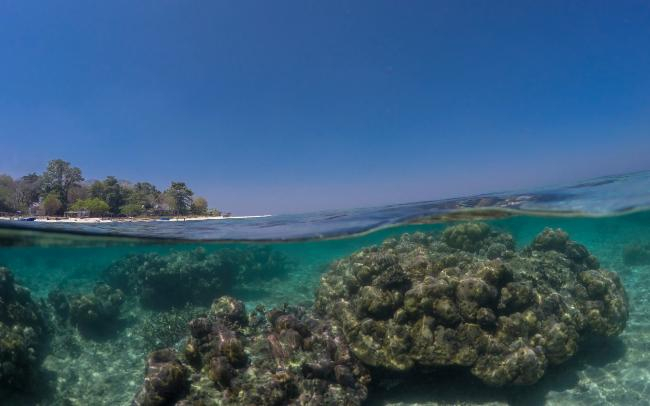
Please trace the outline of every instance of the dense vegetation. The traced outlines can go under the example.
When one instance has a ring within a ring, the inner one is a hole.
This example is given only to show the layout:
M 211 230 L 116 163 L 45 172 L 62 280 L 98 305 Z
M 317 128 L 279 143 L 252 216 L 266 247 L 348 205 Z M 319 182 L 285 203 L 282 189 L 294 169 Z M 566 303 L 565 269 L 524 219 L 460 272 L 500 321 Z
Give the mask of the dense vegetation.
M 43 215 L 60 215 L 67 211 L 85 212 L 93 216 L 119 216 L 208 214 L 208 203 L 205 198 L 195 197 L 191 189 L 183 182 L 171 182 L 170 187 L 161 192 L 152 184 L 148 182 L 133 183 L 120 180 L 113 176 L 108 176 L 104 179 L 90 182 L 85 180 L 80 169 L 61 159 L 49 161 L 47 168 L 41 175 L 33 173 L 14 179 L 10 176 L 0 174 L 0 212 L 13 213 L 19 212 Z M 214 210 L 209 214 L 220 214 Z

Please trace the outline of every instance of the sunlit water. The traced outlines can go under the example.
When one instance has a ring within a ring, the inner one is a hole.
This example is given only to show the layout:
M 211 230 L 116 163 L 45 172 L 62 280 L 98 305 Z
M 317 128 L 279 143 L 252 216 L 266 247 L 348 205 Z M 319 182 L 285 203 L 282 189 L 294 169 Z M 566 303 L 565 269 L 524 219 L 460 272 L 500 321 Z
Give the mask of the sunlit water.
M 600 260 L 602 268 L 616 271 L 621 277 L 629 295 L 631 312 L 627 327 L 620 336 L 597 348 L 583 348 L 579 354 L 558 368 L 550 368 L 544 378 L 531 387 L 491 388 L 461 376 L 443 371 L 406 380 L 377 381 L 372 385 L 368 404 L 605 404 L 650 404 L 650 262 L 631 263 L 623 258 L 624 249 L 635 244 L 650 244 L 650 211 L 638 210 L 627 213 L 612 214 L 627 208 L 621 201 L 621 194 L 608 190 L 599 194 L 592 191 L 600 185 L 591 184 L 575 190 L 590 192 L 563 199 L 557 198 L 555 207 L 541 201 L 531 209 L 584 210 L 579 214 L 559 216 L 547 214 L 504 213 L 482 220 L 513 235 L 519 248 L 526 245 L 545 227 L 562 228 L 576 241 L 583 244 Z M 339 217 L 332 217 L 329 223 L 323 214 L 303 218 L 302 227 L 282 218 L 254 220 L 255 230 L 235 227 L 230 236 L 238 241 L 248 235 L 258 239 L 304 237 L 366 232 L 337 238 L 274 242 L 238 242 L 163 240 L 40 232 L 5 227 L 0 234 L 0 264 L 13 272 L 18 282 L 30 290 L 33 297 L 45 300 L 49 292 L 58 288 L 71 293 L 89 292 L 97 282 L 106 279 L 105 270 L 114 262 L 132 254 L 153 253 L 164 254 L 201 249 L 208 253 L 226 249 L 254 250 L 264 246 L 283 255 L 289 265 L 287 274 L 238 284 L 228 293 L 245 301 L 250 310 L 259 304 L 270 307 L 288 304 L 311 306 L 322 274 L 331 262 L 370 245 L 378 244 L 389 237 L 417 231 L 438 232 L 447 226 L 439 203 L 423 210 L 422 203 L 414 213 L 411 205 L 397 216 L 399 209 L 390 209 L 390 215 L 347 213 L 349 221 L 343 226 Z M 164 323 L 169 311 L 143 308 L 134 298 L 127 297 L 120 316 L 121 322 L 114 332 L 100 339 L 73 333 L 64 340 L 57 340 L 42 364 L 48 375 L 41 391 L 0 400 L 2 404 L 128 405 L 142 382 L 147 352 L 157 346 L 144 330 L 153 322 Z M 225 236 L 217 226 L 192 224 L 197 238 Z M 634 195 L 635 206 L 646 206 L 650 190 L 638 187 L 638 182 L 622 197 Z M 156 228 L 156 222 L 135 229 L 132 224 L 118 230 L 122 234 L 141 234 Z M 171 238 L 170 228 L 184 226 L 164 224 L 154 236 Z M 407 220 L 420 219 L 434 214 L 433 224 L 403 224 Z M 76 231 L 98 233 L 115 233 L 115 229 L 86 229 Z M 447 217 L 459 208 L 456 202 L 443 212 Z M 206 309 L 198 305 L 187 311 L 199 313 Z M 610 215 L 584 216 L 589 210 Z M 648 185 L 647 176 L 643 174 L 641 185 Z M 505 206 L 502 199 L 491 206 Z M 329 225 L 318 232 L 321 222 Z

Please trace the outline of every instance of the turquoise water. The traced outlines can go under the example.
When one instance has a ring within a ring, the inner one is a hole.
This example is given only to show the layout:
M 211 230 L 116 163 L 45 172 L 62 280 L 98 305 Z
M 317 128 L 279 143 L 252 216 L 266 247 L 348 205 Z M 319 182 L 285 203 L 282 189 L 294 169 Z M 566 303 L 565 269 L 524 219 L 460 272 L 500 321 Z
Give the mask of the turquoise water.
M 153 254 L 171 269 L 173 264 L 197 264 L 185 270 L 186 275 L 198 274 L 218 260 L 245 263 L 248 271 L 238 273 L 232 282 L 215 288 L 214 298 L 227 294 L 244 301 L 249 311 L 261 304 L 268 308 L 295 305 L 311 308 L 322 276 L 332 262 L 350 255 L 365 247 L 376 245 L 389 238 L 419 231 L 437 234 L 450 224 L 439 221 L 433 224 L 396 225 L 359 235 L 333 239 L 286 242 L 237 242 L 167 241 L 101 236 L 96 237 L 6 229 L 0 235 L 0 265 L 9 268 L 19 284 L 29 289 L 35 302 L 42 302 L 44 316 L 53 324 L 34 383 L 30 389 L 7 390 L 2 399 L 3 404 L 117 405 L 130 403 L 142 384 L 148 351 L 166 346 L 179 347 L 188 334 L 187 321 L 207 312 L 211 300 L 206 301 L 199 291 L 183 293 L 182 283 L 174 280 L 162 296 L 159 291 L 145 298 L 143 291 L 131 291 L 108 276 L 107 270 L 112 266 L 120 272 L 129 272 L 129 264 L 123 260 L 133 254 Z M 559 366 L 549 366 L 542 378 L 531 386 L 490 387 L 455 369 L 412 371 L 406 376 L 373 372 L 366 404 L 647 404 L 650 396 L 650 299 L 650 258 L 644 258 L 644 245 L 650 246 L 650 211 L 640 211 L 627 214 L 599 217 L 577 216 L 535 216 L 520 214 L 483 220 L 494 228 L 512 234 L 518 248 L 526 246 L 546 227 L 561 228 L 599 259 L 600 267 L 618 273 L 629 296 L 630 312 L 626 328 L 620 335 L 597 344 L 585 343 L 573 357 Z M 89 294 L 99 280 L 122 288 L 124 297 L 118 314 L 106 330 L 100 327 L 104 322 L 86 325 L 62 321 L 55 316 L 49 294 L 57 289 L 69 296 Z M 190 295 L 171 302 L 175 295 Z M 630 255 L 631 247 L 642 247 Z

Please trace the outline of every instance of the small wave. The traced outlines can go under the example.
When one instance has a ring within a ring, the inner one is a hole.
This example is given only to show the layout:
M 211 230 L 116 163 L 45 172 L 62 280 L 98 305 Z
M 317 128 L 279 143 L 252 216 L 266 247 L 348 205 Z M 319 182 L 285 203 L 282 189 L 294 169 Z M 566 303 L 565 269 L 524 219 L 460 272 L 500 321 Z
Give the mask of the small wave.
M 604 177 L 555 187 L 517 192 L 486 194 L 448 199 L 344 210 L 332 210 L 313 213 L 295 214 L 183 222 L 137 222 L 56 223 L 0 221 L 0 229 L 11 230 L 25 230 L 110 237 L 126 237 L 144 239 L 179 241 L 285 241 L 336 238 L 366 233 L 382 228 L 407 224 L 418 224 L 473 219 L 486 219 L 525 214 L 539 216 L 613 216 L 650 209 L 650 171 Z

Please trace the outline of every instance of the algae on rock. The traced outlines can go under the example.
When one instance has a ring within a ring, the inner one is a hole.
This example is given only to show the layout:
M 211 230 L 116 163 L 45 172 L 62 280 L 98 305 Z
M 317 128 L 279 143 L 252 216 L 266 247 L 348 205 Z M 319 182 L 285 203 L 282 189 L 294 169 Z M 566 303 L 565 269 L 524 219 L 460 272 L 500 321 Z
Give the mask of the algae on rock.
M 39 372 L 40 365 L 44 357 L 44 349 L 48 336 L 48 332 L 40 306 L 32 299 L 29 290 L 15 283 L 13 275 L 7 268 L 0 267 L 0 392 L 17 390 L 28 391 Z
M 619 334 L 625 327 L 628 316 L 628 302 L 622 283 L 616 273 L 600 269 L 598 262 L 583 246 L 570 240 L 564 231 L 544 229 L 526 249 L 516 252 L 513 237 L 481 223 L 463 223 L 446 229 L 439 235 L 416 233 L 386 240 L 382 245 L 364 249 L 334 263 L 329 272 L 322 277 L 316 300 L 316 309 L 322 316 L 332 318 L 342 329 L 354 355 L 371 367 L 405 372 L 422 367 L 463 367 L 489 385 L 532 384 L 541 378 L 549 364 L 560 364 L 575 354 L 582 340 L 589 336 L 611 336 Z
M 236 405 L 312 405 L 332 404 L 359 405 L 366 398 L 369 376 L 365 368 L 352 356 L 338 328 L 325 321 L 315 318 L 301 308 L 274 309 L 266 314 L 261 308 L 248 316 L 242 302 L 225 296 L 215 301 L 207 317 L 197 318 L 190 323 L 191 332 L 182 355 L 170 349 L 154 352 L 149 357 L 145 381 L 134 400 L 134 405 L 158 405 L 162 404 L 195 405 L 213 404 Z

